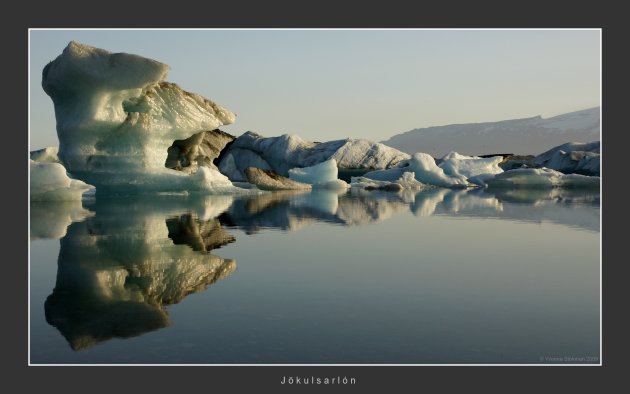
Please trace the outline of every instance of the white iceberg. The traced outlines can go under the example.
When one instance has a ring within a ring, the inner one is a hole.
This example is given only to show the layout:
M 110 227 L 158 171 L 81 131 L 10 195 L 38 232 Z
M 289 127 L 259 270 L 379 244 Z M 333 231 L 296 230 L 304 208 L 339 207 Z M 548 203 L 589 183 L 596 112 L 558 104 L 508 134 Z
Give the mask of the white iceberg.
M 463 176 L 470 182 L 479 185 L 483 184 L 485 180 L 504 171 L 499 165 L 503 160 L 503 156 L 497 156 L 484 158 L 473 156 L 465 156 L 452 151 L 444 157 L 438 167 L 443 168 L 445 175 L 457 177 Z
M 93 186 L 82 181 L 68 177 L 65 167 L 58 163 L 45 162 L 41 163 L 30 160 L 30 197 L 31 201 L 66 201 L 81 200 L 84 193 L 95 188 Z
M 310 167 L 298 168 L 289 169 L 289 178 L 296 181 L 311 184 L 311 185 L 329 182 L 337 179 L 338 175 L 338 171 L 337 164 L 335 159 L 331 159 Z
M 553 148 L 535 157 L 532 162 L 535 166 L 548 168 L 565 173 L 577 173 L 587 175 L 600 176 L 600 140 L 589 143 L 570 142 Z
M 351 177 L 351 187 L 372 190 L 384 190 L 399 191 L 405 189 L 422 189 L 429 188 L 432 187 L 416 180 L 414 172 L 404 172 L 398 180 L 392 181 L 375 180 L 365 177 Z
M 600 178 L 595 176 L 588 176 L 576 174 L 564 174 L 558 171 L 546 168 L 533 169 L 532 167 L 525 169 L 516 169 L 507 171 L 497 175 L 486 181 L 488 187 L 538 187 L 542 188 L 553 187 L 579 187 L 598 188 L 600 184 Z
M 216 129 L 220 126 L 233 123 L 236 117 L 231 111 L 198 95 L 183 90 L 175 84 L 163 81 L 169 69 L 168 65 L 136 55 L 110 52 L 72 41 L 58 57 L 43 69 L 42 86 L 54 103 L 59 144 L 59 158 L 73 176 L 96 186 L 100 193 L 104 190 L 118 192 L 128 189 L 135 191 L 211 190 L 216 185 L 226 188 L 232 186 L 217 170 L 199 171 L 190 176 L 165 168 L 169 148 L 175 140 L 184 140 L 199 132 Z
M 350 187 L 345 181 L 338 179 L 338 167 L 335 159 L 330 159 L 328 160 L 310 167 L 296 168 L 290 169 L 288 173 L 290 179 L 311 185 L 318 188 L 339 189 L 341 190 Z
M 369 172 L 363 175 L 363 177 L 380 181 L 389 181 L 391 182 L 399 180 L 405 172 L 413 172 L 417 181 L 431 185 L 446 187 L 464 187 L 469 186 L 469 183 L 464 175 L 448 175 L 443 169 L 436 165 L 434 158 L 425 153 L 416 153 L 411 158 L 400 163 L 398 167 L 385 170 L 375 171 Z
M 244 180 L 244 169 L 251 166 L 263 169 L 270 169 L 284 176 L 289 176 L 289 169 L 310 167 L 334 158 L 338 169 L 356 169 L 373 170 L 390 168 L 409 158 L 408 154 L 382 144 L 366 140 L 358 140 L 348 139 L 323 142 L 315 142 L 307 141 L 298 136 L 286 134 L 276 137 L 264 137 L 259 134 L 249 131 L 238 137 L 227 149 L 219 165 L 219 169 L 231 179 L 235 181 Z

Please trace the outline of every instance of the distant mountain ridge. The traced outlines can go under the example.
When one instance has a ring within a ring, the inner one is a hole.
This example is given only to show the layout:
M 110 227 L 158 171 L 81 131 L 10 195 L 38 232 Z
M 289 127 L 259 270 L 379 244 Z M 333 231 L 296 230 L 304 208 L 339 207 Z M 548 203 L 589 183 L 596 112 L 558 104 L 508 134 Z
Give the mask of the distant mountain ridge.
M 482 155 L 500 153 L 529 154 L 535 155 L 546 151 L 558 145 L 568 142 L 588 142 L 600 140 L 600 106 L 564 114 L 545 119 L 540 116 L 518 119 L 479 123 L 461 124 L 456 124 L 415 129 L 401 134 L 395 135 L 382 143 L 407 153 L 424 152 L 439 158 L 452 151 L 467 155 Z

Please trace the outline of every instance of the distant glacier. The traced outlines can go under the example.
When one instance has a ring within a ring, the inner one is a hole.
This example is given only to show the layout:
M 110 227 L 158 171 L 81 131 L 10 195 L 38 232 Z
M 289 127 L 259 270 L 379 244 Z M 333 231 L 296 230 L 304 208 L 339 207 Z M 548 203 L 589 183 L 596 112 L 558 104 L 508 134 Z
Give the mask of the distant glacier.
M 382 143 L 410 154 L 417 152 L 426 152 L 435 157 L 442 157 L 452 151 L 467 155 L 482 155 L 508 153 L 525 155 L 543 152 L 568 141 L 585 142 L 600 140 L 600 106 L 544 119 L 539 116 L 528 118 L 481 123 L 457 124 L 416 129 L 395 135 Z

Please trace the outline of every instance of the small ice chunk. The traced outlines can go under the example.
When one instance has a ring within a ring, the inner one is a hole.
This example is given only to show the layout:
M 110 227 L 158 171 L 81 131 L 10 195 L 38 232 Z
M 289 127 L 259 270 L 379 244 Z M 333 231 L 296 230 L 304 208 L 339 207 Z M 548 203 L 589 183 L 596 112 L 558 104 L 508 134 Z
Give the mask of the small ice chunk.
M 453 151 L 443 157 L 439 167 L 443 169 L 445 174 L 451 176 L 463 176 L 469 179 L 473 177 L 498 174 L 504 172 L 499 166 L 503 159 L 503 156 L 497 156 L 484 158 L 473 156 L 465 156 Z
M 94 189 L 94 186 L 85 183 L 79 180 L 71 179 L 67 174 L 64 166 L 58 163 L 41 163 L 30 160 L 30 195 L 31 201 L 64 201 L 81 200 L 84 192 Z
M 430 187 L 416 180 L 414 172 L 404 172 L 398 180 L 394 181 L 381 181 L 363 177 L 351 177 L 351 186 L 365 189 L 380 190 L 397 191 L 405 189 L 422 189 Z
M 313 188 L 321 189 L 334 190 L 332 191 L 336 190 L 339 191 L 348 189 L 350 186 L 348 183 L 340 179 L 335 179 L 333 180 L 328 182 L 320 183 L 313 185 L 312 184 Z
M 48 147 L 30 152 L 30 156 L 31 160 L 38 162 L 61 163 L 58 157 L 58 147 Z
M 336 180 L 338 177 L 338 171 L 336 159 L 331 159 L 310 167 L 298 168 L 289 169 L 289 178 L 296 181 L 313 185 L 327 183 Z

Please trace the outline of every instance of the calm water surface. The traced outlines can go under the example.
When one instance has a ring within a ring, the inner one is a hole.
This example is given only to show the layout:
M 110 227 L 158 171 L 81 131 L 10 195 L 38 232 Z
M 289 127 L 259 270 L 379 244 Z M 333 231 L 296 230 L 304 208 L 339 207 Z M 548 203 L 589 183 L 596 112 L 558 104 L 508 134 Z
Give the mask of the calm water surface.
M 352 190 L 348 192 L 272 193 L 260 196 L 156 197 L 141 199 L 99 199 L 75 203 L 31 204 L 30 319 L 30 355 L 32 363 L 96 363 L 311 364 L 538 363 L 599 363 L 600 291 L 599 195 L 581 191 L 456 191 L 441 189 L 418 192 L 390 193 Z

